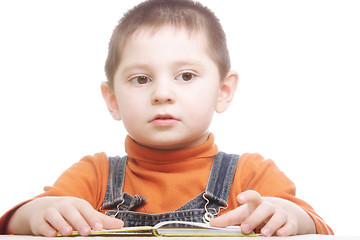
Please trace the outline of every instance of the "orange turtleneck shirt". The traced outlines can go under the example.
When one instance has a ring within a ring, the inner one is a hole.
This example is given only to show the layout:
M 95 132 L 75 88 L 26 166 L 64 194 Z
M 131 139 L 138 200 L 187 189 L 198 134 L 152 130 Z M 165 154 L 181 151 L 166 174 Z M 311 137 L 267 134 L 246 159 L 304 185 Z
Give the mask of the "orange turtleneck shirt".
M 133 196 L 137 194 L 143 196 L 147 201 L 144 205 L 136 210 L 140 212 L 155 213 L 174 211 L 205 190 L 212 164 L 213 157 L 218 153 L 218 149 L 214 142 L 214 137 L 211 133 L 208 141 L 203 144 L 189 149 L 171 150 L 162 150 L 150 149 L 136 144 L 134 140 L 129 137 L 126 138 L 125 147 L 128 157 L 123 191 Z M 224 213 L 239 206 L 236 197 L 239 193 L 248 190 L 255 190 L 263 196 L 279 197 L 294 202 L 305 210 L 314 219 L 318 234 L 332 234 L 332 231 L 307 203 L 295 197 L 295 185 L 278 168 L 272 160 L 264 160 L 260 154 L 243 154 L 239 159 L 228 201 L 229 207 L 219 213 Z M 63 173 L 52 187 L 45 187 L 45 192 L 37 197 L 50 196 L 74 196 L 88 201 L 94 208 L 99 210 L 103 202 L 107 187 L 109 165 L 107 156 L 103 153 L 99 153 L 92 156 L 86 156 Z M 0 218 L 0 233 L 6 233 L 6 226 L 13 213 L 21 204 L 19 204 Z

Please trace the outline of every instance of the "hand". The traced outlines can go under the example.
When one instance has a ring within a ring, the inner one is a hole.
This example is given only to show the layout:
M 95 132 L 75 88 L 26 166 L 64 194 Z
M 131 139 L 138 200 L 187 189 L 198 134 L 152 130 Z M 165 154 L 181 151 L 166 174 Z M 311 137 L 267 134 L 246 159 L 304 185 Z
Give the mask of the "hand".
M 91 230 L 111 229 L 122 228 L 124 224 L 121 220 L 105 215 L 95 210 L 87 201 L 73 197 L 45 197 L 36 199 L 22 206 L 15 212 L 9 223 L 8 227 L 9 231 L 15 234 L 28 234 L 41 235 L 49 237 L 55 236 L 58 232 L 66 236 L 71 234 L 73 230 L 77 231 L 83 236 L 89 235 Z
M 260 229 L 263 236 L 271 236 L 275 234 L 279 236 L 286 236 L 309 233 L 316 233 L 315 227 L 314 223 L 308 214 L 297 205 L 287 200 L 278 198 L 262 197 L 255 191 L 249 190 L 238 195 L 237 199 L 241 206 L 229 212 L 211 220 L 210 225 L 218 227 L 224 227 L 232 225 L 241 225 L 243 233 L 247 234 L 256 229 Z

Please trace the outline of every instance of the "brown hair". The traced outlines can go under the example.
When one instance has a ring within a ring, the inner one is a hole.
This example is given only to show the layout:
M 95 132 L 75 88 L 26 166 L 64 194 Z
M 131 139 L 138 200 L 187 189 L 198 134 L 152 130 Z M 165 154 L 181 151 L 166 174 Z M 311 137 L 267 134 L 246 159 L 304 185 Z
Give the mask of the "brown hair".
M 198 31 L 204 31 L 208 40 L 208 44 L 209 54 L 212 59 L 218 66 L 221 79 L 224 79 L 230 68 L 230 62 L 225 33 L 218 19 L 215 15 L 209 8 L 205 7 L 199 3 L 191 0 L 149 0 L 141 3 L 130 10 L 120 19 L 119 23 L 114 30 L 109 45 L 108 56 L 106 61 L 105 68 L 106 75 L 111 87 L 113 87 L 114 76 L 121 60 L 121 55 L 122 49 L 125 45 L 126 39 L 137 30 L 142 27 L 149 27 L 155 30 L 163 26 L 168 25 L 178 28 L 185 27 L 189 32 Z

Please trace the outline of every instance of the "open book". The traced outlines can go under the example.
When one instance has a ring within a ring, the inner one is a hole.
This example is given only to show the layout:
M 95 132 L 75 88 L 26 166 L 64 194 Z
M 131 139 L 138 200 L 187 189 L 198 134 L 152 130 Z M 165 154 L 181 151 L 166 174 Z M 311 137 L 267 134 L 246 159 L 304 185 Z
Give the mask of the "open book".
M 219 228 L 213 227 L 208 224 L 203 223 L 180 221 L 164 221 L 166 222 L 161 222 L 153 226 L 126 227 L 119 229 L 106 230 L 96 231 L 91 231 L 90 236 L 154 236 L 177 237 L 198 237 L 202 236 L 206 237 L 215 236 L 221 237 L 227 236 L 231 237 L 238 236 L 254 237 L 260 235 L 254 233 L 245 235 L 241 231 L 240 226 L 231 226 L 224 228 Z M 180 224 L 184 227 L 173 227 L 168 225 Z M 80 234 L 78 232 L 74 231 L 71 236 L 75 236 Z M 60 233 L 58 236 L 62 236 Z

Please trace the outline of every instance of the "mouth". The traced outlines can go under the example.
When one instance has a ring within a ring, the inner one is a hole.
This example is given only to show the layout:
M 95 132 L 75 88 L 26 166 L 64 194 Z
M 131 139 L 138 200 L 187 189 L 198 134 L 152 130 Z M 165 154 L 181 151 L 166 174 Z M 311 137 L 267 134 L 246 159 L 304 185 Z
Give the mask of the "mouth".
M 155 116 L 150 122 L 156 125 L 161 126 L 168 126 L 176 124 L 176 123 L 180 121 L 171 115 L 169 114 L 159 114 Z

